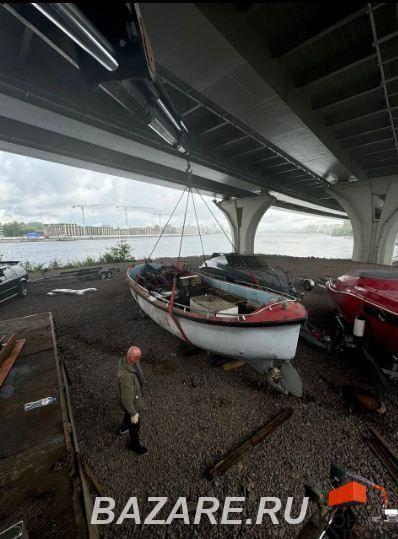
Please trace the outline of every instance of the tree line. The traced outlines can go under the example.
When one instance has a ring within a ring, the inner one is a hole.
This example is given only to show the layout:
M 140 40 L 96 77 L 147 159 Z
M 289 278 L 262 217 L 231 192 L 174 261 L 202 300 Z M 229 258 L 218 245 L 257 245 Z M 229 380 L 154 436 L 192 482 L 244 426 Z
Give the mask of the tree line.
M 2 224 L 3 235 L 7 237 L 16 237 L 23 236 L 30 232 L 40 231 L 44 230 L 44 225 L 40 222 L 34 222 L 36 221 L 26 223 L 24 222 L 12 221 L 14 222 L 10 222 Z

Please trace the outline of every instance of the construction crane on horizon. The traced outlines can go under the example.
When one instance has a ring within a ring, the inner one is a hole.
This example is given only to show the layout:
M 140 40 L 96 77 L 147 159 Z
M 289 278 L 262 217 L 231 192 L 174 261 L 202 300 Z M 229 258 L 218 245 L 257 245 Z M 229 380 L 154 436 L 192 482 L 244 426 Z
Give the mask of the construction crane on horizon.
M 128 210 L 138 210 L 151 211 L 157 209 L 153 207 L 139 206 L 118 205 L 114 203 L 100 203 L 96 204 L 91 204 L 73 205 L 73 208 L 81 208 L 83 230 L 86 231 L 86 221 L 85 208 L 100 207 L 114 207 L 119 209 L 123 209 L 125 213 L 125 219 L 126 229 L 130 228 L 129 227 L 128 220 Z M 153 215 L 165 215 L 167 214 L 155 213 Z M 160 223 L 160 216 L 159 221 Z
M 167 216 L 168 214 L 160 212 L 154 212 L 153 215 L 157 215 L 159 219 L 159 228 L 161 228 L 161 220 L 162 216 Z
M 87 204 L 77 205 L 73 205 L 73 208 L 79 208 L 81 209 L 82 217 L 82 225 L 85 232 L 86 229 L 85 217 L 85 213 L 84 209 L 90 207 L 112 206 L 116 206 L 113 204 L 105 203 L 107 204 Z
M 157 209 L 152 207 L 138 206 L 132 206 L 122 205 L 118 205 L 115 207 L 124 209 L 125 215 L 125 220 L 126 228 L 129 228 L 128 221 L 128 211 L 131 210 L 146 210 L 150 211 L 155 209 Z

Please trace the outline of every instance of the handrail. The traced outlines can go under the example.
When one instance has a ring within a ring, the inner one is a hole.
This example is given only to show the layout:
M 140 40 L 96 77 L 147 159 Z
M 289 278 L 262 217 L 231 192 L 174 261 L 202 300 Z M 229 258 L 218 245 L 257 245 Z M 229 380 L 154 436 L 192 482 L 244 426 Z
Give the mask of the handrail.
M 387 312 L 393 315 L 393 316 L 397 316 L 397 313 L 393 310 L 391 308 L 387 307 L 373 299 L 368 296 L 364 299 L 362 294 L 358 291 L 356 286 L 352 286 L 352 291 L 345 290 L 341 290 L 337 289 L 335 283 L 335 279 L 329 279 L 326 283 L 326 287 L 329 283 L 330 288 L 331 286 L 334 293 L 345 294 L 358 298 L 362 299 L 363 303 L 367 303 L 372 305 L 383 311 Z M 373 288 L 368 289 L 374 292 L 379 292 L 378 290 Z

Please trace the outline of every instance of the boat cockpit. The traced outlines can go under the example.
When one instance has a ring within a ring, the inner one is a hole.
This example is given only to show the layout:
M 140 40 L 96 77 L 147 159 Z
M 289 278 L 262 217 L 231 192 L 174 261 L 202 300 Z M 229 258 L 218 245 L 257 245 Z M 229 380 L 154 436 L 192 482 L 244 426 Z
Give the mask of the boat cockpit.
M 274 291 L 245 285 L 241 285 L 224 280 L 201 274 L 191 273 L 182 266 L 177 270 L 176 288 L 174 298 L 174 306 L 182 308 L 186 311 L 208 313 L 218 316 L 233 316 L 249 314 L 254 312 L 263 306 L 288 301 L 295 301 L 295 298 L 291 298 Z M 159 300 L 169 302 L 171 298 L 176 268 L 153 263 L 146 263 L 132 268 L 130 275 L 137 283 L 148 291 L 150 295 Z

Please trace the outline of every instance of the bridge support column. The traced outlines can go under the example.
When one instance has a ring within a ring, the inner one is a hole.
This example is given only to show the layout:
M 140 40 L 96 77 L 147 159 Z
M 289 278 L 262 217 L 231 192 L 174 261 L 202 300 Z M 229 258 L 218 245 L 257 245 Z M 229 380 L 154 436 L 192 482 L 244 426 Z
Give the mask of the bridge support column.
M 263 195 L 244 198 L 225 199 L 215 203 L 223 212 L 227 218 L 232 232 L 232 237 L 236 252 L 243 254 L 250 254 L 254 253 L 254 241 L 257 228 L 260 221 L 266 211 L 276 199 L 272 196 L 268 194 L 261 194 Z
M 366 183 L 359 182 L 342 186 L 336 186 L 329 191 L 338 201 L 349 216 L 352 226 L 354 239 L 353 260 L 361 262 L 384 264 L 392 264 L 395 241 L 398 230 L 398 180 L 374 180 Z

